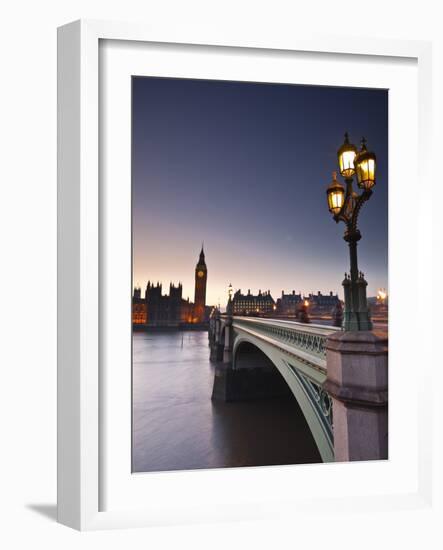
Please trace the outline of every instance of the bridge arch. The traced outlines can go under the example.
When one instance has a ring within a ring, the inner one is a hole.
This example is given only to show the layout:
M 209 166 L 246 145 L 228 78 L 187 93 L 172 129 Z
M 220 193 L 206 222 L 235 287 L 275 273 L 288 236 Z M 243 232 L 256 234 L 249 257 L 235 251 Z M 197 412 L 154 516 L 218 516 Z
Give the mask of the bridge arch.
M 233 369 L 256 368 L 260 368 L 268 370 L 275 369 L 275 366 L 270 357 L 261 349 L 246 339 L 239 340 L 234 347 L 233 360 Z
M 225 333 L 226 329 L 224 325 L 220 328 L 220 334 L 218 342 L 216 348 L 216 361 L 223 361 L 224 348 L 225 344 Z
M 297 365 L 273 346 L 261 339 L 257 338 L 250 334 L 237 331 L 235 335 L 233 350 L 233 370 L 239 370 L 252 367 L 254 360 L 265 369 L 276 369 L 295 398 L 302 412 L 323 461 L 328 462 L 334 461 L 333 442 L 331 438 L 331 432 L 325 428 L 325 422 L 318 410 L 318 406 L 314 402 L 316 398 L 310 390 L 310 380 L 297 369 Z
M 255 355 L 259 362 L 262 366 L 272 367 L 276 366 L 271 354 L 270 354 L 268 349 L 258 340 L 240 334 L 236 334 L 234 339 L 233 350 L 233 369 L 243 368 L 247 368 L 248 364 Z

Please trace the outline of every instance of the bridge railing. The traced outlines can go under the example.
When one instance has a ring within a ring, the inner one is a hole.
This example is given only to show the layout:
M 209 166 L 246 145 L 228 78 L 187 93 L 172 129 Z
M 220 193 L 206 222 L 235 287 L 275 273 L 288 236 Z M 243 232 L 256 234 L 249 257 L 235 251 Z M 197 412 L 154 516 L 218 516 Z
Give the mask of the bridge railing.
M 272 339 L 324 360 L 326 357 L 326 342 L 328 337 L 334 333 L 341 330 L 339 327 L 301 323 L 293 321 L 288 321 L 276 319 L 243 317 L 241 316 L 234 316 L 233 321 L 234 327 L 252 330 Z

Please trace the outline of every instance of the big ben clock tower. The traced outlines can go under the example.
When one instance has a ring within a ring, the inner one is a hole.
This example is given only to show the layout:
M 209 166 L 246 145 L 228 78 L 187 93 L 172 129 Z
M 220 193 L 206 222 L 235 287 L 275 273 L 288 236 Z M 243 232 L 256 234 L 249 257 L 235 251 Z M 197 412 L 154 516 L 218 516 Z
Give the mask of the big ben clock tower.
M 194 311 L 194 318 L 195 322 L 201 323 L 205 321 L 206 290 L 207 280 L 207 267 L 206 267 L 204 251 L 202 246 L 198 262 L 195 269 L 195 288 Z

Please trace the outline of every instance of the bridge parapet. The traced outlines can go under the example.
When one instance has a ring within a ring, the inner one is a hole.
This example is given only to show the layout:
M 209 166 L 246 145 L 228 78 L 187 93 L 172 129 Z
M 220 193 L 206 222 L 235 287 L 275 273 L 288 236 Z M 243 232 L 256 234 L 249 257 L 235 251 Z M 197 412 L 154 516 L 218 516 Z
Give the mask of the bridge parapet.
M 234 329 L 239 328 L 248 330 L 253 330 L 271 339 L 282 343 L 308 354 L 326 361 L 326 348 L 327 338 L 342 329 L 336 327 L 319 325 L 307 325 L 299 322 L 285 321 L 274 319 L 265 319 L 241 317 L 234 317 L 233 322 Z M 326 362 L 323 367 L 326 368 Z

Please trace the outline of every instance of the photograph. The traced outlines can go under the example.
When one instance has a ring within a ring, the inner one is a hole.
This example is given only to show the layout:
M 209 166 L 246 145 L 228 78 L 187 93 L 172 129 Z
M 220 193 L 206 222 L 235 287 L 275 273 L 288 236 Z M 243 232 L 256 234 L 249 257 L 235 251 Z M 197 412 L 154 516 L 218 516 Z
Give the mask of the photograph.
M 132 76 L 132 280 L 128 282 L 128 300 L 132 300 L 132 473 L 221 468 L 288 465 L 388 459 L 388 322 L 389 300 L 388 255 L 388 90 L 279 83 Z

